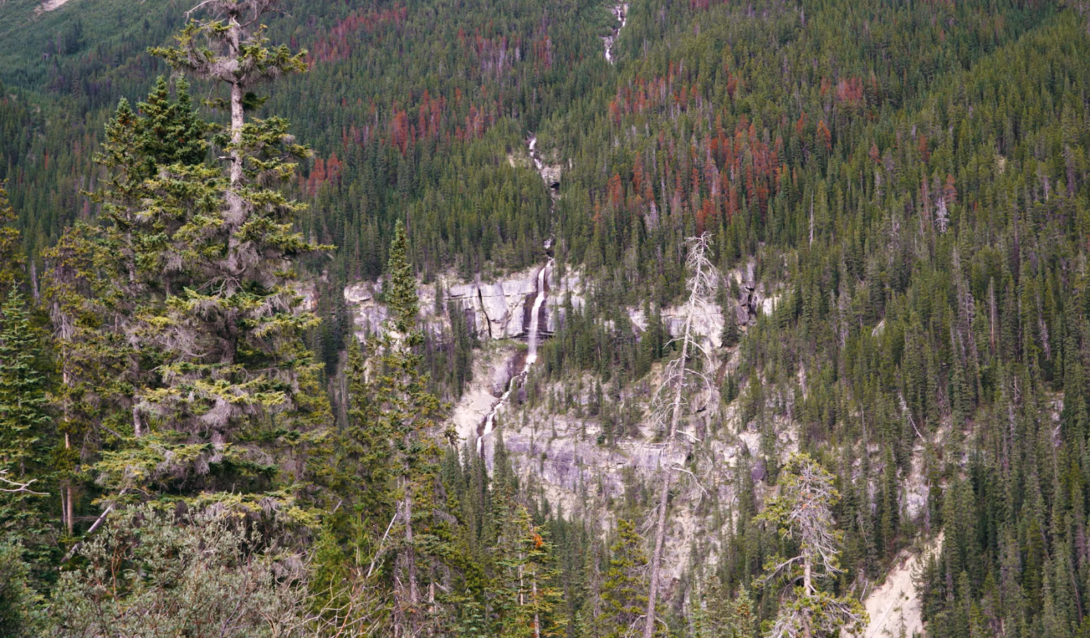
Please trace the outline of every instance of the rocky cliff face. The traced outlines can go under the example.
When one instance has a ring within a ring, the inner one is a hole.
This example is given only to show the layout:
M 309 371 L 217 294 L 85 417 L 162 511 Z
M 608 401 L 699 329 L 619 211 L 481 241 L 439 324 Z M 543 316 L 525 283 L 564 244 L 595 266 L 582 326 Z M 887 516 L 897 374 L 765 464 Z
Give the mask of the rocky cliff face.
M 435 302 L 437 294 L 465 314 L 469 328 L 479 340 L 525 340 L 530 322 L 530 312 L 538 287 L 538 273 L 543 264 L 490 282 L 481 281 L 463 282 L 451 276 L 442 276 L 433 284 L 419 284 L 417 290 L 420 301 L 421 320 L 426 329 L 437 337 L 450 328 L 450 321 L 445 309 L 437 311 Z M 375 282 L 362 282 L 348 286 L 344 292 L 344 298 L 353 315 L 357 337 L 364 340 L 381 329 L 388 316 L 387 308 L 381 300 L 382 280 Z M 545 336 L 555 333 L 565 298 L 569 296 L 575 309 L 584 306 L 584 287 L 580 272 L 569 272 L 559 278 L 554 268 L 548 268 L 546 280 L 548 295 L 540 327 Z
M 529 272 L 491 283 L 476 282 L 449 286 L 448 293 L 449 300 L 461 308 L 466 315 L 468 322 L 480 339 L 503 339 L 520 338 L 524 335 L 528 325 L 527 312 L 527 301 L 537 293 L 537 281 L 536 272 Z
M 493 281 L 460 281 L 442 276 L 434 284 L 418 285 L 422 322 L 434 336 L 449 330 L 449 315 L 436 311 L 436 294 L 466 315 L 467 324 L 484 344 L 475 359 L 473 381 L 451 411 L 450 421 L 471 450 L 480 447 L 490 467 L 497 439 L 502 436 L 515 468 L 525 483 L 535 485 L 556 506 L 567 512 L 578 512 L 607 528 L 613 525 L 611 504 L 625 500 L 627 492 L 651 484 L 660 465 L 681 465 L 687 452 L 697 458 L 695 474 L 682 477 L 682 493 L 674 515 L 667 548 L 668 564 L 676 578 L 688 567 L 689 548 L 698 541 L 713 558 L 717 551 L 715 523 L 696 513 L 706 498 L 729 503 L 736 498 L 732 469 L 743 459 L 756 454 L 761 445 L 759 434 L 740 421 L 736 407 L 722 405 L 717 387 L 709 387 L 692 395 L 686 436 L 697 443 L 688 450 L 679 445 L 669 458 L 663 458 L 664 448 L 646 416 L 653 391 L 662 373 L 659 365 L 645 379 L 624 388 L 607 382 L 601 388 L 610 403 L 631 414 L 636 426 L 612 446 L 605 444 L 606 427 L 599 412 L 590 409 L 597 380 L 588 375 L 546 384 L 531 366 L 523 380 L 531 308 L 538 291 L 539 266 Z M 588 285 L 581 271 L 559 272 L 550 266 L 544 279 L 547 294 L 539 323 L 540 337 L 546 338 L 560 327 L 567 298 L 575 309 L 583 308 Z M 363 339 L 379 330 L 388 313 L 381 301 L 381 284 L 358 284 L 345 289 L 345 298 L 354 313 L 358 333 Z M 736 349 L 722 349 L 720 339 L 725 317 L 716 305 L 694 317 L 694 328 L 717 370 L 733 370 L 738 364 Z M 724 285 L 733 277 L 738 294 L 734 307 L 743 330 L 761 313 L 770 313 L 773 306 L 749 270 L 728 273 Z M 675 337 L 684 327 L 682 308 L 668 307 L 661 310 L 665 328 Z M 780 447 L 787 452 L 795 448 L 798 434 L 786 422 L 777 428 Z M 628 313 L 636 330 L 647 328 L 641 309 L 631 308 Z M 495 433 L 486 434 L 483 424 L 491 411 L 496 410 Z M 502 405 L 497 406 L 513 379 L 516 384 Z M 531 385 L 536 398 L 528 397 Z

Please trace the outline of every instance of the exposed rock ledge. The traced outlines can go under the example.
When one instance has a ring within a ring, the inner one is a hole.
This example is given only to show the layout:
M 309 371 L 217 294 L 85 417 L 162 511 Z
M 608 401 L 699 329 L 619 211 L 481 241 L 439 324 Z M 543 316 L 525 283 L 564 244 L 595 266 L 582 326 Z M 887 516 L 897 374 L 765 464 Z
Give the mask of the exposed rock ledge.
M 914 574 L 920 570 L 929 557 L 937 555 L 941 551 L 944 534 L 940 533 L 933 541 L 923 548 L 922 553 L 916 554 L 905 551 L 901 552 L 884 582 L 870 593 L 863 602 L 870 618 L 870 624 L 855 638 L 897 638 L 901 636 L 924 636 L 921 602 L 913 581 Z
M 36 15 L 55 10 L 68 3 L 71 0 L 45 0 L 35 10 Z
M 433 284 L 417 284 L 421 320 L 426 330 L 437 336 L 449 329 L 449 319 L 445 311 L 436 313 L 435 303 L 436 291 L 441 289 L 443 298 L 459 307 L 465 314 L 469 328 L 480 340 L 516 339 L 525 337 L 529 326 L 529 315 L 537 288 L 537 274 L 542 266 L 536 266 L 491 282 L 480 281 L 462 282 L 450 276 L 442 276 Z M 357 337 L 365 340 L 368 335 L 377 333 L 388 316 L 388 308 L 377 299 L 381 294 L 382 280 L 375 282 L 362 282 L 350 285 L 344 289 L 344 298 L 353 315 Z M 562 277 L 558 277 L 555 267 L 547 272 L 548 296 L 541 331 L 548 335 L 555 332 L 565 299 L 570 295 L 573 307 L 581 308 L 584 302 L 582 277 L 576 272 L 568 272 Z

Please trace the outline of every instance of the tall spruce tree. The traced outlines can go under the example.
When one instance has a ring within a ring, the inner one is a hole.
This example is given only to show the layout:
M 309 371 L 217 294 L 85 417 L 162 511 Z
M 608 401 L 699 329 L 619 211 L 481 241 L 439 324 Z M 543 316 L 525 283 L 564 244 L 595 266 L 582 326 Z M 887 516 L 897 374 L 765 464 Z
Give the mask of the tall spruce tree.
M 30 500 L 38 490 L 47 490 L 52 440 L 52 420 L 47 411 L 45 378 L 40 368 L 42 361 L 41 339 L 31 324 L 25 301 L 21 293 L 16 290 L 10 293 L 0 309 L 0 480 L 0 530 L 30 532 L 26 527 L 27 521 L 37 521 L 37 506 Z M 11 489 L 13 484 L 30 486 L 35 483 L 33 490 Z
M 303 332 L 318 322 L 299 296 L 295 260 L 322 247 L 306 241 L 291 225 L 302 207 L 280 191 L 309 150 L 294 141 L 283 118 L 245 119 L 240 102 L 231 101 L 231 126 L 219 130 L 197 119 L 184 82 L 178 82 L 175 100 L 161 78 L 137 114 L 124 101 L 107 127 L 107 142 L 97 161 L 107 170 L 105 186 L 95 197 L 104 211 L 97 226 L 73 229 L 53 254 L 48 288 L 61 346 L 65 391 L 63 420 L 68 428 L 85 434 L 106 430 L 111 441 L 95 465 L 95 476 L 113 497 L 144 499 L 149 497 L 188 498 L 197 503 L 224 500 L 256 508 L 267 497 L 284 504 L 294 503 L 296 488 L 309 474 L 306 450 L 328 422 L 328 402 L 315 388 L 316 368 L 302 342 Z M 268 48 L 258 21 L 275 3 L 262 1 L 203 3 L 197 8 L 211 17 L 190 22 L 179 38 L 180 47 L 154 49 L 178 70 L 228 84 L 231 93 L 303 68 L 301 54 L 290 55 L 284 47 Z M 227 158 L 208 163 L 209 131 L 212 145 L 225 151 Z M 129 411 L 131 423 L 118 427 L 117 414 Z
M 206 153 L 205 126 L 195 115 L 183 81 L 178 81 L 176 99 L 170 99 L 165 81 L 160 81 L 144 104 L 147 113 L 135 112 L 123 98 L 105 128 L 105 139 L 94 160 L 104 172 L 99 189 L 89 195 L 101 212 L 93 223 L 80 223 L 64 233 L 57 245 L 44 254 L 48 268 L 43 279 L 43 294 L 52 319 L 58 348 L 61 382 L 54 395 L 64 447 L 57 453 L 56 466 L 61 483 L 62 520 L 71 535 L 74 530 L 82 466 L 94 462 L 100 449 L 116 449 L 127 436 L 140 437 L 145 430 L 138 406 L 141 388 L 158 386 L 157 368 L 163 361 L 157 348 L 149 347 L 147 318 L 163 312 L 174 272 L 167 264 L 178 262 L 165 243 L 183 223 L 176 211 L 156 206 L 151 179 L 158 176 L 159 162 L 181 160 L 194 171 L 201 159 L 193 149 Z M 99 488 L 88 486 L 93 496 Z
M 301 54 L 289 54 L 284 46 L 269 48 L 258 21 L 275 3 L 256 1 L 202 3 L 198 8 L 211 17 L 191 21 L 178 38 L 180 47 L 152 49 L 176 69 L 229 86 L 231 124 L 214 138 L 229 154 L 219 165 L 185 164 L 203 155 L 203 142 L 188 137 L 202 127 L 191 119 L 184 89 L 176 105 L 164 103 L 161 83 L 143 106 L 149 111 L 138 137 L 145 157 L 159 168 L 144 184 L 150 194 L 146 214 L 170 221 L 156 246 L 154 269 L 168 285 L 162 303 L 142 307 L 141 347 L 158 353 L 157 381 L 137 388 L 137 409 L 151 418 L 148 438 L 137 429 L 137 444 L 105 459 L 99 466 L 121 491 L 150 480 L 159 492 L 208 498 L 221 491 L 243 495 L 231 498 L 255 503 L 278 488 L 276 451 L 296 447 L 307 434 L 298 413 L 323 412 L 320 405 L 305 405 L 301 388 L 316 372 L 300 337 L 317 319 L 302 307 L 293 260 L 318 248 L 292 229 L 293 218 L 303 207 L 278 191 L 309 151 L 295 142 L 282 118 L 245 120 L 240 92 L 260 82 L 303 69 Z M 288 484 L 299 476 L 284 477 Z
M 59 549 L 55 505 L 58 501 L 55 459 L 56 433 L 52 416 L 49 411 L 47 392 L 45 333 L 33 325 L 26 298 L 15 288 L 0 307 L 0 546 L 11 539 L 16 540 L 27 569 L 29 582 L 39 591 L 45 590 L 56 577 L 53 561 Z
M 647 557 L 642 548 L 642 540 L 638 534 L 632 521 L 623 519 L 618 522 L 616 541 L 610 549 L 610 561 L 601 586 L 601 615 L 597 622 L 605 638 L 622 638 L 635 635 L 638 630 L 637 625 L 643 621 L 648 599 L 646 579 L 644 575 Z M 658 624 L 653 635 L 664 635 L 662 624 Z
M 419 350 L 424 338 L 417 324 L 418 302 L 415 277 L 408 259 L 408 241 L 403 224 L 398 222 L 390 248 L 384 295 L 392 316 L 377 347 L 379 351 L 372 391 L 380 421 L 379 428 L 389 436 L 390 445 L 387 460 L 395 509 L 392 537 L 397 539 L 392 569 L 394 598 L 394 626 L 396 636 L 415 635 L 441 622 L 444 611 L 435 601 L 435 581 L 440 568 L 436 557 L 424 548 L 437 549 L 439 526 L 433 515 L 441 507 L 437 469 L 439 454 L 438 443 L 432 434 L 440 407 L 438 400 L 428 391 Z
M 509 502 L 497 512 L 499 533 L 495 546 L 497 561 L 497 599 L 493 607 L 497 616 L 496 635 L 501 638 L 539 638 L 558 635 L 564 625 L 554 616 L 560 597 L 560 591 L 552 584 L 555 574 L 552 564 L 553 547 L 545 537 L 541 528 L 533 523 L 529 511 L 523 504 Z

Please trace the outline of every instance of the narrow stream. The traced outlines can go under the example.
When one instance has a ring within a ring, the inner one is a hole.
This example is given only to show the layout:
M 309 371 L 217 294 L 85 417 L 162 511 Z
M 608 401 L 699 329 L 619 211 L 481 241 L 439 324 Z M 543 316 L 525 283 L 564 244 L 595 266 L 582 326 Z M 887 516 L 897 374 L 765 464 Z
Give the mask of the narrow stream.
M 614 60 L 612 54 L 612 49 L 617 37 L 627 22 L 627 15 L 629 7 L 629 3 L 618 3 L 612 7 L 611 12 L 620 24 L 612 30 L 611 35 L 601 37 L 604 43 L 604 54 L 605 58 L 610 64 L 614 64 Z
M 488 413 L 481 429 L 477 444 L 478 453 L 482 453 L 484 439 L 494 431 L 495 418 L 502 407 L 506 405 L 513 390 L 524 385 L 531 368 L 537 360 L 537 351 L 540 338 L 540 320 L 542 309 L 547 297 L 547 284 L 548 272 L 555 261 L 551 256 L 539 270 L 536 277 L 536 293 L 528 327 L 528 348 L 522 370 L 508 381 L 505 391 Z M 547 176 L 544 163 L 536 149 L 537 137 L 532 135 L 528 141 L 529 153 L 536 169 L 550 190 L 551 200 L 550 213 L 555 206 L 556 194 Z M 552 240 L 545 241 L 546 252 L 551 248 Z

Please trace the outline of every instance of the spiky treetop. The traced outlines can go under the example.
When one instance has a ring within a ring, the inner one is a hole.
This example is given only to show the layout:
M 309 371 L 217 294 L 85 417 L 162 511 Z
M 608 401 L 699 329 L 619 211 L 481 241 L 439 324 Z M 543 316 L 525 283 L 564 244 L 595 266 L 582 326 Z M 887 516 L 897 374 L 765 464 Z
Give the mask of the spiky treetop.
M 293 54 L 285 44 L 270 48 L 264 34 L 265 26 L 257 24 L 262 16 L 275 9 L 276 0 L 206 0 L 186 13 L 190 17 L 199 12 L 206 14 L 207 18 L 190 21 L 177 37 L 178 47 L 155 47 L 148 49 L 152 54 L 164 58 L 173 68 L 191 73 L 197 76 L 247 88 L 264 81 L 276 79 L 286 74 L 305 71 L 306 50 Z

